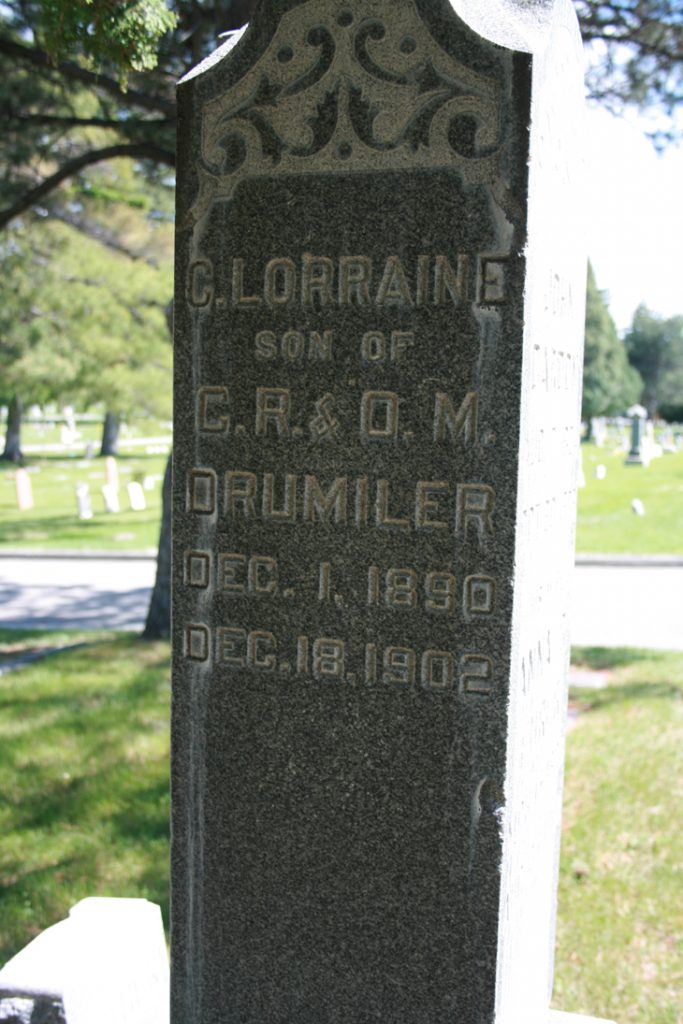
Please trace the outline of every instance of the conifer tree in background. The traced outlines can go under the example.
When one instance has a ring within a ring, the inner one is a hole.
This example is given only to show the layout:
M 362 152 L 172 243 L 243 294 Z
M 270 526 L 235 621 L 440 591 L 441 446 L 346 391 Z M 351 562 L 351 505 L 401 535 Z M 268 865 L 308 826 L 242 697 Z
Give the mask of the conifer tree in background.
M 0 349 L 3 371 L 0 381 L 0 399 L 10 407 L 3 459 L 22 460 L 19 435 L 21 402 L 71 404 L 85 410 L 100 402 L 119 416 L 132 414 L 171 418 L 171 352 L 164 314 L 172 273 L 172 224 L 160 225 L 153 246 L 155 261 L 143 258 L 144 246 L 135 253 L 121 251 L 123 240 L 133 245 L 133 233 L 124 234 L 122 224 L 131 220 L 108 201 L 79 199 L 80 216 L 87 210 L 94 229 L 86 234 L 59 218 L 30 218 L 0 234 Z M 119 222 L 119 245 L 114 249 L 94 231 L 99 217 Z M 142 229 L 139 241 L 152 246 L 151 231 Z
M 671 421 L 683 422 L 683 315 L 665 319 L 651 312 L 645 305 L 641 305 L 635 312 L 631 327 L 624 340 L 630 361 L 637 368 L 643 381 L 642 400 L 651 418 L 661 417 Z
M 592 417 L 622 413 L 639 399 L 643 383 L 639 374 L 629 363 L 626 347 L 619 337 L 603 293 L 598 289 L 593 269 L 589 263 L 587 282 L 582 408 L 582 418 L 589 422 Z

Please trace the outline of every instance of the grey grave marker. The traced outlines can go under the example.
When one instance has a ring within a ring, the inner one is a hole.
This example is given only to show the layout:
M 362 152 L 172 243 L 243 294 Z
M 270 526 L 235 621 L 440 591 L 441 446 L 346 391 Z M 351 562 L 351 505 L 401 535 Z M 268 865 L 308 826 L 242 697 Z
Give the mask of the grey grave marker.
M 647 410 L 642 406 L 637 404 L 628 409 L 628 416 L 631 417 L 631 434 L 630 449 L 625 460 L 625 465 L 643 465 L 644 461 L 642 449 L 643 437 L 643 425 L 647 419 Z
M 174 486 L 173 1021 L 177 1024 L 329 1024 L 545 1021 L 548 1017 L 566 700 L 567 612 L 577 471 L 585 262 L 577 234 L 576 161 L 582 92 L 580 42 L 570 0 L 507 4 L 421 0 L 277 0 L 260 6 L 250 27 L 188 76 L 179 87 L 179 135 Z

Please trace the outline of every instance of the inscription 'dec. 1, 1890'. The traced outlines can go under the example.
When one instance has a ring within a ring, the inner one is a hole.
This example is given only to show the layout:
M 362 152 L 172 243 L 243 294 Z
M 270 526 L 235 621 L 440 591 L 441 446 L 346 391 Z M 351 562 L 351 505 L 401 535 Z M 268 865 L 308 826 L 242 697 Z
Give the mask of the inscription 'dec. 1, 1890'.
M 181 83 L 176 308 L 176 431 L 174 477 L 174 1006 L 176 1024 L 363 1021 L 484 1023 L 494 1014 L 511 646 L 523 342 L 529 57 L 488 44 L 460 21 L 445 2 L 304 0 L 266 4 L 231 53 Z M 553 445 L 571 445 L 562 425 L 548 425 Z

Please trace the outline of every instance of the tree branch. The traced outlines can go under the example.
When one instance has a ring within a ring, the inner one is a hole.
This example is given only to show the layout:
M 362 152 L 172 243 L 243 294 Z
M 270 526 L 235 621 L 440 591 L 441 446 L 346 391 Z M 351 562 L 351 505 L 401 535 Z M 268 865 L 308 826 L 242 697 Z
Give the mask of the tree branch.
M 47 71 L 55 71 L 69 79 L 81 82 L 109 93 L 128 106 L 135 105 L 156 112 L 160 112 L 170 117 L 175 117 L 175 103 L 165 98 L 131 89 L 123 90 L 116 80 L 89 70 L 69 61 L 53 62 L 46 52 L 17 42 L 4 36 L 0 36 L 0 53 L 31 64 Z
M 599 26 L 583 30 L 583 38 L 585 42 L 602 41 L 609 44 L 618 44 L 630 47 L 645 55 L 656 57 L 664 61 L 666 65 L 674 65 L 679 59 L 677 51 L 671 52 L 670 48 L 663 44 L 658 40 L 652 43 L 626 30 L 622 34 L 606 31 Z
M 123 157 L 150 159 L 174 168 L 175 164 L 174 154 L 157 146 L 142 142 L 134 144 L 119 144 L 97 150 L 91 150 L 67 162 L 39 185 L 29 190 L 14 204 L 0 212 L 0 229 L 4 228 L 14 218 L 24 212 L 59 185 L 63 181 L 72 176 L 85 167 L 109 159 Z
M 109 128 L 126 133 L 138 130 L 147 131 L 151 128 L 164 127 L 170 127 L 175 123 L 174 119 L 160 119 L 136 120 L 131 119 L 121 120 L 110 118 L 85 118 L 37 114 L 10 114 L 7 120 L 25 123 L 33 123 L 65 126 L 66 127 L 98 127 Z

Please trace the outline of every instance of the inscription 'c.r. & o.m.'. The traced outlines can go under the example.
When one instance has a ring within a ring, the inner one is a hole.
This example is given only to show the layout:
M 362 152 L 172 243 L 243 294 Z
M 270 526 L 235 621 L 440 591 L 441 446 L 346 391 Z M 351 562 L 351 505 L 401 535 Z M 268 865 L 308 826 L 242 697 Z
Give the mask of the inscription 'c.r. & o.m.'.
M 478 397 L 475 391 L 467 391 L 456 400 L 444 391 L 436 391 L 430 400 L 431 410 L 427 418 L 421 409 L 416 413 L 420 422 L 427 425 L 432 441 L 438 444 L 459 442 L 466 446 L 476 445 L 478 438 Z M 357 425 L 346 423 L 357 431 L 361 441 L 396 441 L 401 433 L 401 405 L 407 402 L 395 391 L 369 389 L 360 394 Z M 294 418 L 293 389 L 285 387 L 256 387 L 254 396 L 253 431 L 256 438 L 271 436 L 287 440 L 304 434 Z M 232 401 L 229 389 L 223 385 L 205 385 L 197 390 L 196 418 L 198 431 L 203 434 L 230 434 Z M 337 435 L 340 425 L 336 417 L 334 396 L 328 393 L 313 401 L 309 411 L 309 433 L 315 439 Z M 296 415 L 300 419 L 305 415 L 300 408 Z M 245 433 L 245 426 L 241 424 L 238 433 Z

